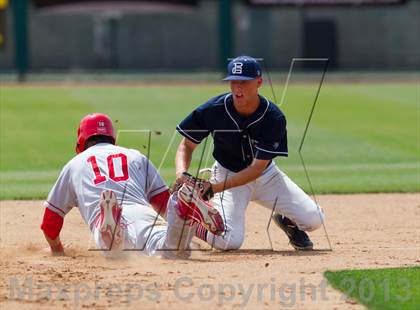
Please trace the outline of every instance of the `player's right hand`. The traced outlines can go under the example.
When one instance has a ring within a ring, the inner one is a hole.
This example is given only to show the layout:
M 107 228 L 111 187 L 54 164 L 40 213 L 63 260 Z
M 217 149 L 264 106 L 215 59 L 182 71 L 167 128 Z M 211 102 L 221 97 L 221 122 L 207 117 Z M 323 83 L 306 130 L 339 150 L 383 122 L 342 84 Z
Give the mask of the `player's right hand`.
M 61 242 L 60 242 L 56 245 L 54 245 L 50 246 L 51 251 L 51 255 L 54 256 L 64 256 L 64 251 L 63 246 Z

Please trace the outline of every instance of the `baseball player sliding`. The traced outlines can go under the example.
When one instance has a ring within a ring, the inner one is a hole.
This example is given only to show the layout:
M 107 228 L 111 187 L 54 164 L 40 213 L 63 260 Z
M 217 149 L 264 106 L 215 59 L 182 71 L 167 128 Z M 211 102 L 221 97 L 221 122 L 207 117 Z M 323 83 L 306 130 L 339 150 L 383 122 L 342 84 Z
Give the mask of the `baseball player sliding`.
M 277 167 L 273 160 L 276 156 L 288 156 L 286 122 L 285 116 L 277 106 L 257 93 L 263 82 L 261 67 L 253 57 L 241 56 L 231 61 L 227 66 L 228 74 L 224 80 L 230 82 L 231 92 L 219 95 L 198 107 L 177 126 L 177 130 L 183 137 L 176 154 L 176 167 L 177 179 L 181 181 L 183 173 L 188 170 L 194 150 L 210 133 L 214 141 L 213 156 L 216 160 L 212 168 L 212 176 L 209 182 L 199 181 L 203 198 L 208 199 L 214 194 L 213 205 L 224 217 L 226 233 L 222 236 L 215 235 L 199 224 L 196 230 L 196 235 L 218 249 L 239 249 L 244 241 L 245 211 L 250 201 L 256 201 L 261 205 L 271 209 L 276 208 L 272 219 L 288 235 L 291 245 L 297 250 L 309 250 L 313 248 L 313 244 L 305 232 L 315 230 L 321 226 L 324 218 L 322 210 L 283 172 Z
M 220 215 L 211 205 L 202 200 L 192 186 L 187 184 L 182 185 L 177 192 L 170 195 L 167 187 L 151 162 L 137 150 L 129 149 L 115 145 L 115 134 L 111 119 L 105 114 L 89 114 L 82 119 L 79 125 L 76 152 L 79 154 L 69 161 L 62 170 L 44 205 L 45 209 L 41 227 L 54 255 L 64 255 L 63 247 L 59 236 L 65 216 L 73 207 L 77 207 L 83 219 L 91 230 L 97 247 L 108 254 L 114 254 L 123 249 L 137 249 L 147 255 L 161 255 L 167 258 L 189 257 L 189 244 L 198 223 L 217 234 L 223 233 L 224 226 Z

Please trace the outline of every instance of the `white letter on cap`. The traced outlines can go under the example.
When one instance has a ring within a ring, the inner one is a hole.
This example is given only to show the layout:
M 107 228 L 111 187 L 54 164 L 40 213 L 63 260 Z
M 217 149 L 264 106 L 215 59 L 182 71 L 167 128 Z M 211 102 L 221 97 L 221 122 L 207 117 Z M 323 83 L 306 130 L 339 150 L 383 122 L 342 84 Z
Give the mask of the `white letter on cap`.
M 239 62 L 235 62 L 233 67 L 232 70 L 232 74 L 242 74 L 242 69 L 243 63 Z

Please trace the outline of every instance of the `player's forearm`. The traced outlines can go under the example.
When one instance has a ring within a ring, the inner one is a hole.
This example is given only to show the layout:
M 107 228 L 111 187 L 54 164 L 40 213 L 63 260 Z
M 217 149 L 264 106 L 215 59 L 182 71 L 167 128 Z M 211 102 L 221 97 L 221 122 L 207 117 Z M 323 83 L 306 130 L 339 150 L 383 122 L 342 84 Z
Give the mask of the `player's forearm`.
M 255 180 L 261 175 L 265 168 L 265 166 L 261 165 L 252 165 L 247 168 L 230 177 L 224 181 L 219 183 L 212 184 L 213 191 L 214 193 L 221 192 L 225 190 L 239 186 L 244 185 Z
M 176 164 L 176 176 L 179 177 L 181 176 L 183 172 L 187 171 L 189 167 L 191 162 L 192 154 L 183 148 L 179 147 L 177 152 L 175 166 Z
M 44 234 L 45 238 L 50 246 L 53 255 L 63 255 L 63 247 L 60 240 L 59 235 L 63 225 L 63 218 L 58 214 L 54 212 L 47 208 L 45 208 L 44 213 L 43 220 L 40 227 Z
M 189 167 L 191 162 L 192 156 L 192 154 L 194 150 L 193 146 L 189 145 L 190 143 L 184 138 L 178 147 L 175 160 L 176 170 L 176 174 L 177 178 L 181 177 L 182 173 L 188 170 Z

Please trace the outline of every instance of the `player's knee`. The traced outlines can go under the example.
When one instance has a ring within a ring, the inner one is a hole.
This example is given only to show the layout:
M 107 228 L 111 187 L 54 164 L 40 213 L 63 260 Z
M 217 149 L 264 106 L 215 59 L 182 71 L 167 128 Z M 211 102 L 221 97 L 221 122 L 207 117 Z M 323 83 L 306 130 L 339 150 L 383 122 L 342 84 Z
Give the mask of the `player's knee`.
M 321 207 L 317 207 L 307 214 L 306 215 L 305 219 L 301 224 L 299 228 L 302 230 L 307 231 L 313 231 L 321 227 L 324 221 L 325 216 L 323 211 Z
M 219 250 L 234 250 L 239 249 L 242 245 L 244 240 L 244 236 L 240 234 L 236 234 L 228 233 L 225 236 L 217 238 L 214 244 L 214 247 Z

